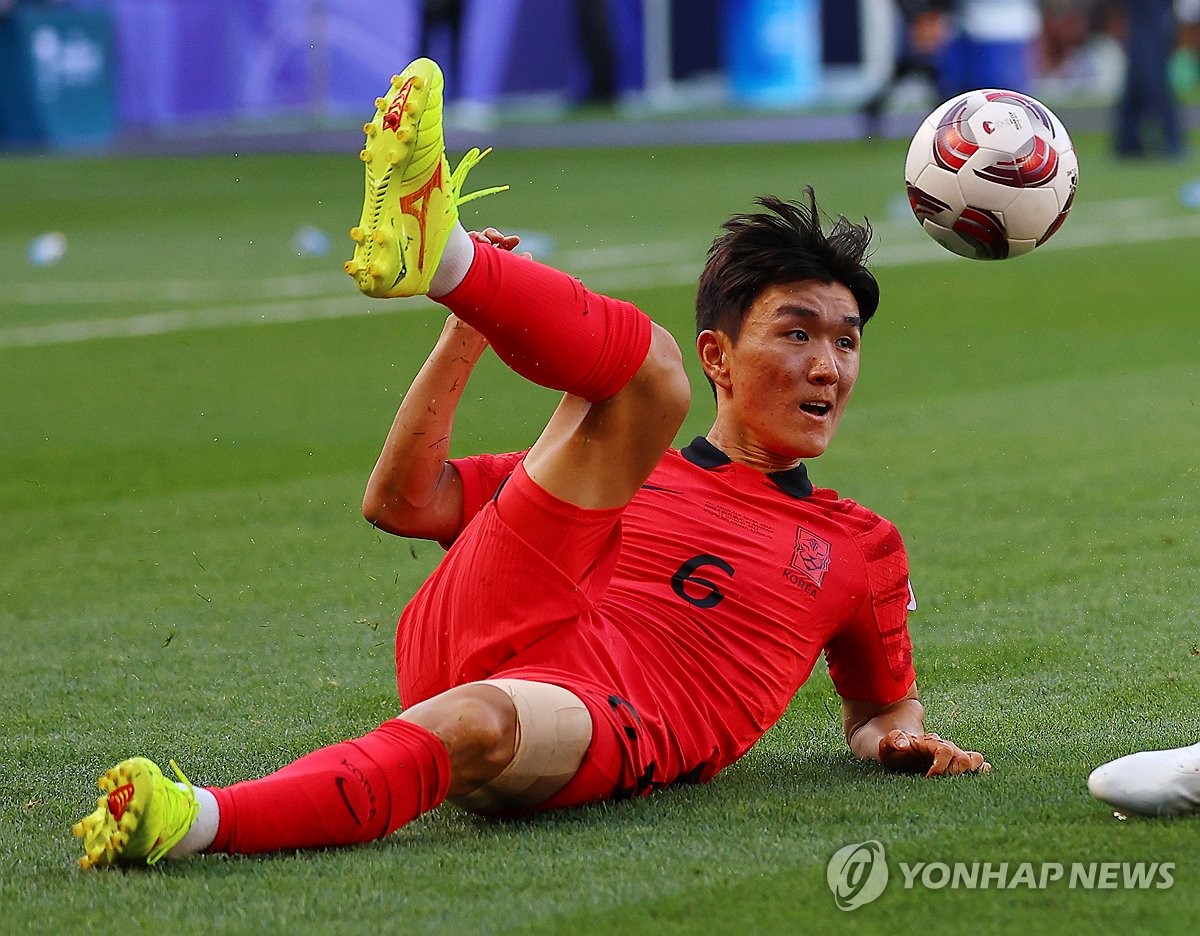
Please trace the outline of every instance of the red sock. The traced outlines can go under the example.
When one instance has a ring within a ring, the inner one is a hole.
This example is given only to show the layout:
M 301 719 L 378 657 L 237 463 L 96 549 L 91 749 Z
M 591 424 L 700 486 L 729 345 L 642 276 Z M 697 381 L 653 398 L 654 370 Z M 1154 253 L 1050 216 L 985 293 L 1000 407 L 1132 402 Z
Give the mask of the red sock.
M 648 354 L 651 337 L 650 320 L 635 305 L 592 292 L 571 276 L 521 256 L 476 242 L 474 261 L 462 284 L 437 300 L 485 335 L 498 355 L 517 373 L 541 385 L 596 401 L 612 397 L 630 380 Z
M 445 800 L 450 782 L 449 756 L 444 745 L 432 732 L 411 722 L 393 718 L 362 738 L 322 748 L 265 777 L 212 790 L 219 804 L 219 828 L 209 851 L 242 854 L 347 845 L 380 839 Z

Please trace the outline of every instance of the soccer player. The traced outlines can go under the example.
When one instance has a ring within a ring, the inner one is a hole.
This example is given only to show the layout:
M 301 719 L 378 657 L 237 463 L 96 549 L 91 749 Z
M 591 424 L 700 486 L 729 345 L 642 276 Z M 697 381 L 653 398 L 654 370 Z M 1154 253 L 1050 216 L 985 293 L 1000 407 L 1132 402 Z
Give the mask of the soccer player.
M 1099 766 L 1088 777 L 1088 788 L 1093 795 L 1123 813 L 1150 816 L 1184 815 L 1200 812 L 1200 743 L 1175 749 L 1136 752 Z
M 594 293 L 569 276 L 512 252 L 517 241 L 491 230 L 473 239 L 457 220 L 465 174 L 481 155 L 473 150 L 452 173 L 443 153 L 441 72 L 422 58 L 397 76 L 366 130 L 366 199 L 348 271 L 365 294 L 382 297 L 428 294 L 453 313 L 397 412 L 363 499 L 366 518 L 386 532 L 441 541 L 449 551 L 398 619 L 396 659 L 402 714 L 362 737 L 322 748 L 263 778 L 210 789 L 169 782 L 151 760 L 131 757 L 102 775 L 96 810 L 73 827 L 84 842 L 83 866 L 142 863 L 199 852 L 256 853 L 367 842 L 387 835 L 447 799 L 479 814 L 509 815 L 642 795 L 671 784 L 705 782 L 741 756 L 776 722 L 823 652 L 843 706 L 845 735 L 852 753 L 893 770 L 938 775 L 987 771 L 985 758 L 925 731 L 905 618 L 911 594 L 904 546 L 893 524 L 809 481 L 805 461 L 826 451 L 857 379 L 863 328 L 877 308 L 879 287 L 863 263 L 871 232 L 840 217 L 826 235 L 811 189 L 804 204 L 761 198 L 762 211 L 729 219 L 714 243 L 698 287 L 696 348 L 717 402 L 711 431 L 678 450 L 669 448 L 691 402 L 689 385 L 674 338 L 632 304 Z M 547 425 L 527 452 L 447 460 L 453 417 L 472 369 L 488 346 L 526 378 L 565 393 Z

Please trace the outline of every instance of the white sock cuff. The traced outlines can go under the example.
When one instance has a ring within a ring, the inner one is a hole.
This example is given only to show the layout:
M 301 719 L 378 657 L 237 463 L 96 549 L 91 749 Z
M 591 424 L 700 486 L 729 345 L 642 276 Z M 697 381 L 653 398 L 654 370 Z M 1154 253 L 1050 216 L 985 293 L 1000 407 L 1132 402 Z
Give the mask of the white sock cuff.
M 461 223 L 456 223 L 450 232 L 437 268 L 429 285 L 428 294 L 431 298 L 442 296 L 450 292 L 461 283 L 469 271 L 474 259 L 475 244 Z
M 196 786 L 192 789 L 200 805 L 199 814 L 186 835 L 167 854 L 167 858 L 173 860 L 201 852 L 208 848 L 215 840 L 219 824 L 219 808 L 215 796 L 208 789 Z M 176 783 L 182 789 L 187 789 L 186 784 Z

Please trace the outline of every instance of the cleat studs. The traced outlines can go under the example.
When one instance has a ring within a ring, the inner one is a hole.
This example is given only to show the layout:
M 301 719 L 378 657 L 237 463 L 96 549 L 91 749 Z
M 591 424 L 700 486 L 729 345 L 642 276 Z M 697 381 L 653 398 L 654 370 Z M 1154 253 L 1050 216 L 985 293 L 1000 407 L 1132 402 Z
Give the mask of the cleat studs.
M 385 159 L 388 164 L 392 166 L 397 165 L 400 160 L 400 152 L 392 150 L 394 151 L 388 151 L 385 155 Z
M 372 240 L 377 244 L 381 245 L 385 243 L 387 239 L 385 234 L 381 231 L 377 230 L 372 234 Z
M 357 243 L 363 243 L 365 237 L 361 227 L 355 226 L 350 229 L 349 235 L 351 239 Z
M 365 148 L 360 151 L 359 156 L 360 160 L 364 162 L 369 162 L 371 158 L 367 150 Z
M 399 90 L 403 85 L 404 81 L 401 75 L 396 74 L 391 77 L 390 82 L 392 88 Z
M 374 263 L 368 264 L 367 271 L 368 275 L 375 279 L 382 277 L 382 270 L 378 263 Z
M 371 121 L 363 124 L 363 131 L 366 136 L 369 137 L 376 135 L 377 131 L 375 126 Z
M 358 263 L 352 260 L 349 260 L 344 263 L 343 268 L 346 273 L 351 276 L 356 276 L 360 268 Z
M 381 97 L 376 97 L 374 104 L 377 110 L 384 110 L 387 106 L 387 102 L 385 98 Z

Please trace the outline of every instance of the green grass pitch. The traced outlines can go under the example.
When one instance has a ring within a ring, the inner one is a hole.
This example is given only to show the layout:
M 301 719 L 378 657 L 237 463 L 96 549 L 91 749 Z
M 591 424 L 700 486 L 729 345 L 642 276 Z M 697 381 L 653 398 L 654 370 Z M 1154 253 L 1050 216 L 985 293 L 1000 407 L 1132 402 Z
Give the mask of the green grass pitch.
M 467 207 L 466 221 L 527 234 L 544 258 L 641 305 L 689 345 L 693 281 L 718 222 L 762 192 L 794 196 L 810 181 L 827 207 L 878 222 L 882 308 L 865 333 L 863 376 L 834 448 L 810 468 L 815 479 L 894 518 L 907 539 L 920 609 L 910 620 L 930 727 L 988 755 L 996 770 L 986 777 L 930 781 L 892 776 L 853 761 L 841 738 L 836 700 L 821 667 L 754 751 L 707 786 L 517 822 L 484 822 L 444 807 L 381 843 L 350 850 L 244 859 L 205 858 L 143 872 L 81 873 L 69 825 L 95 803 L 95 774 L 123 756 L 175 757 L 196 782 L 221 784 L 265 773 L 316 746 L 363 733 L 397 712 L 390 651 L 395 615 L 441 554 L 437 546 L 379 535 L 358 514 L 362 488 L 400 397 L 434 338 L 443 314 L 424 300 L 383 303 L 362 299 L 341 272 L 363 185 L 355 154 L 137 159 L 8 158 L 0 162 L 0 735 L 0 931 L 11 933 L 784 933 L 833 930 L 874 933 L 1188 931 L 1200 914 L 1199 820 L 1120 821 L 1085 792 L 1090 767 L 1131 750 L 1196 742 L 1200 670 L 1200 355 L 1196 311 L 1200 217 L 1175 199 L 1198 165 L 1115 165 L 1102 137 L 1080 138 L 1082 182 L 1073 217 L 1050 245 L 1031 256 L 993 265 L 954 259 L 921 234 L 903 204 L 901 143 L 494 153 L 474 174 L 473 184 L 512 183 L 512 192 Z M 1170 889 L 904 889 L 898 863 L 1171 862 Z M 456 453 L 528 445 L 555 402 L 489 358 L 475 376 L 457 424 Z M 836 849 L 872 838 L 886 845 L 893 881 L 878 900 L 848 914 L 836 908 L 824 874 Z M 49 229 L 66 233 L 70 252 L 57 267 L 29 267 L 25 245 Z M 305 224 L 331 233 L 327 256 L 298 255 L 291 238 Z M 706 430 L 712 411 L 695 367 L 696 404 L 680 438 Z

